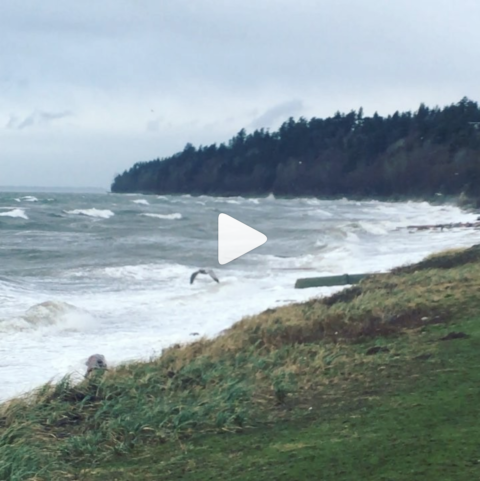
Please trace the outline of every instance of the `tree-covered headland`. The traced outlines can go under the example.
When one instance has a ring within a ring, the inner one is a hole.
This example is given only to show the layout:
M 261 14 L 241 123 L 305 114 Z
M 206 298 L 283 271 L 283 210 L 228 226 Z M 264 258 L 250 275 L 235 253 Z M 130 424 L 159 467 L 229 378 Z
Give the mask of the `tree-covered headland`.
M 112 185 L 112 192 L 138 192 L 164 194 L 249 195 L 309 196 L 326 197 L 339 196 L 372 197 L 430 197 L 440 193 L 447 196 L 463 193 L 470 198 L 480 198 L 478 183 L 480 179 L 480 111 L 477 102 L 464 98 L 460 102 L 441 108 L 430 108 L 422 103 L 416 112 L 399 112 L 383 117 L 376 113 L 370 117 L 363 116 L 363 109 L 346 114 L 338 112 L 330 118 L 294 119 L 290 118 L 275 132 L 261 129 L 248 133 L 243 129 L 227 143 L 196 147 L 188 143 L 183 151 L 166 158 L 136 163 L 132 168 L 116 176 Z

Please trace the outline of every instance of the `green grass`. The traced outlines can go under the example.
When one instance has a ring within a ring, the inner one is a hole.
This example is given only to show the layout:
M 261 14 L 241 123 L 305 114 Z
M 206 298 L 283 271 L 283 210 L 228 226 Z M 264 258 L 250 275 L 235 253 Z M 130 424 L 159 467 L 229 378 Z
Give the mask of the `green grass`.
M 59 385 L 47 385 L 24 399 L 15 399 L 0 408 L 0 480 L 144 480 L 206 480 L 210 479 L 267 480 L 448 480 L 477 479 L 480 473 L 480 430 L 477 426 L 480 410 L 477 400 L 480 383 L 480 250 L 475 247 L 466 251 L 450 252 L 385 276 L 368 278 L 354 287 L 328 299 L 274 309 L 241 321 L 214 340 L 201 340 L 186 346 L 174 346 L 149 363 L 131 363 L 73 386 L 67 377 Z M 438 340 L 452 330 L 467 332 L 469 338 L 446 341 Z M 384 346 L 389 350 L 373 355 L 365 354 L 373 346 Z
M 410 341 L 394 339 L 389 345 L 397 347 L 395 355 L 387 354 L 368 362 L 369 374 L 363 381 L 355 380 L 356 369 L 351 374 L 353 380 L 342 388 L 345 398 L 325 403 L 325 397 L 311 399 L 312 409 L 291 412 L 291 416 L 241 434 L 205 435 L 187 441 L 146 448 L 126 459 L 119 458 L 99 468 L 85 469 L 79 479 L 160 480 L 288 480 L 410 480 L 465 480 L 478 479 L 480 475 L 480 429 L 477 424 L 480 414 L 480 404 L 477 399 L 480 387 L 480 317 L 453 326 L 470 334 L 471 338 L 448 341 L 437 341 L 451 329 L 428 328 L 420 334 L 423 339 L 412 347 Z M 360 362 L 357 369 L 361 373 L 367 367 Z

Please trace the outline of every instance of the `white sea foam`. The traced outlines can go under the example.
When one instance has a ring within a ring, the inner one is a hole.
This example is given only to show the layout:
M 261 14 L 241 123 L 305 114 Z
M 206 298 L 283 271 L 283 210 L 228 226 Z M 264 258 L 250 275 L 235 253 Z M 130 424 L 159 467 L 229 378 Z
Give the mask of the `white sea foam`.
M 102 275 L 110 277 L 122 279 L 149 280 L 160 279 L 169 277 L 169 274 L 175 276 L 179 274 L 179 269 L 183 272 L 185 267 L 177 265 L 151 264 L 145 264 L 141 265 L 128 265 L 116 267 L 107 267 L 103 269 L 100 269 Z
M 81 215 L 90 217 L 107 219 L 115 215 L 111 210 L 105 209 L 100 209 L 92 208 L 90 209 L 76 209 L 67 211 L 63 211 L 67 214 L 76 215 Z
M 21 201 L 28 202 L 38 202 L 38 198 L 37 198 L 33 196 L 24 196 L 22 197 L 13 199 L 17 202 L 23 202 Z
M 9 222 L 8 229 L 18 226 L 17 231 L 5 241 L 8 249 L 13 241 L 24 250 L 33 249 L 36 254 L 34 270 L 29 258 L 18 257 L 18 264 L 11 264 L 6 277 L 0 279 L 0 352 L 6 354 L 0 363 L 1 400 L 72 372 L 85 373 L 84 360 L 93 353 L 103 353 L 110 365 L 134 359 L 148 359 L 173 343 L 191 340 L 193 331 L 211 338 L 245 316 L 252 315 L 265 309 L 332 293 L 342 288 L 294 289 L 295 280 L 301 277 L 385 271 L 395 266 L 419 260 L 431 253 L 455 246 L 468 246 L 479 242 L 480 233 L 474 229 L 446 229 L 442 232 L 417 231 L 409 235 L 407 225 L 475 221 L 477 215 L 462 211 L 456 207 L 411 203 L 354 202 L 279 199 L 274 202 L 259 198 L 260 209 L 251 200 L 238 197 L 226 199 L 165 197 L 164 206 L 177 201 L 177 208 L 166 209 L 177 213 L 156 213 L 152 207 L 148 217 L 167 220 L 141 221 L 131 204 L 132 197 L 115 196 L 78 205 L 78 198 L 60 197 L 50 211 L 95 205 L 99 209 L 122 210 L 122 216 L 118 215 L 108 222 L 89 222 L 88 231 L 83 223 L 65 222 L 78 242 L 65 242 L 61 219 L 52 218 L 49 229 L 39 239 L 37 230 L 24 231 L 22 222 Z M 216 267 L 216 242 L 217 210 L 222 210 L 222 205 L 237 210 L 243 221 L 268 233 L 270 239 L 265 246 L 225 266 Z M 198 276 L 192 286 L 189 281 L 192 272 L 202 267 L 214 269 L 221 283 L 216 283 L 208 276 Z M 43 241 L 46 249 L 45 270 L 34 273 L 40 265 Z M 38 307 L 48 299 L 60 299 L 63 304 Z M 224 200 L 236 200 L 247 208 L 232 206 Z M 200 207 L 196 201 L 206 202 L 207 208 Z M 182 215 L 187 221 L 175 223 Z
M 298 199 L 300 200 L 306 204 L 311 206 L 315 206 L 320 204 L 322 201 L 318 199 L 314 198 L 301 198 L 303 199 Z
M 45 301 L 29 308 L 21 315 L 0 321 L 0 332 L 8 332 L 34 330 L 38 329 L 53 328 L 55 332 L 66 331 L 81 331 L 89 328 L 94 325 L 94 317 L 87 311 L 65 302 L 59 301 Z
M 145 199 L 134 199 L 136 200 L 132 200 L 132 202 L 137 204 L 144 205 L 149 205 L 149 202 Z
M 163 214 L 147 213 L 141 213 L 143 214 L 138 214 L 140 215 L 148 217 L 163 219 L 170 220 L 178 220 L 183 218 L 181 217 L 183 217 L 181 213 Z
M 305 212 L 304 215 L 307 215 L 315 217 L 315 216 L 322 217 L 333 217 L 334 214 L 323 209 L 315 208 L 314 209 L 310 209 Z
M 388 234 L 389 230 L 393 230 L 399 226 L 398 224 L 393 226 L 388 224 L 385 222 L 380 223 L 376 223 L 364 221 L 358 222 L 358 226 L 368 233 L 375 235 L 383 235 Z
M 1 216 L 5 217 L 20 218 L 27 220 L 28 220 L 28 216 L 25 213 L 25 209 L 22 209 L 18 208 L 5 212 L 1 212 L 0 215 Z

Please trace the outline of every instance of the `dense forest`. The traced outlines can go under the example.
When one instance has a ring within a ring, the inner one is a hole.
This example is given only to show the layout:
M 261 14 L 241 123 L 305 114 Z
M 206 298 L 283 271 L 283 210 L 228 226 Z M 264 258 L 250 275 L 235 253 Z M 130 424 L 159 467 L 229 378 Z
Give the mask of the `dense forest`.
M 196 147 L 188 143 L 183 151 L 167 158 L 137 163 L 130 169 L 115 177 L 112 187 L 112 192 L 137 192 L 162 194 L 261 195 L 333 197 L 337 196 L 370 197 L 430 197 L 436 194 L 455 195 L 462 193 L 471 198 L 480 199 L 480 110 L 476 102 L 463 98 L 460 102 L 441 108 L 429 108 L 422 103 L 416 112 L 397 112 L 384 118 L 376 113 L 370 117 L 364 116 L 362 110 L 336 114 L 329 118 L 287 119 L 275 133 L 262 129 L 248 133 L 243 129 L 227 143 Z

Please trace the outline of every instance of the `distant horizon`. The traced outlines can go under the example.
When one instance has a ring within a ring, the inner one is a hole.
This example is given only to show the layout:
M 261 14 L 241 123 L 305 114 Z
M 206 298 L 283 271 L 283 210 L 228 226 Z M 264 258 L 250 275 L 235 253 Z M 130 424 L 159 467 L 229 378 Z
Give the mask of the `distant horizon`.
M 17 185 L 7 185 L 9 186 L 0 185 L 0 192 L 28 192 L 32 193 L 39 192 L 62 192 L 67 193 L 71 192 L 80 193 L 110 193 L 110 188 L 95 187 L 83 186 L 79 187 L 69 186 L 39 186 Z

